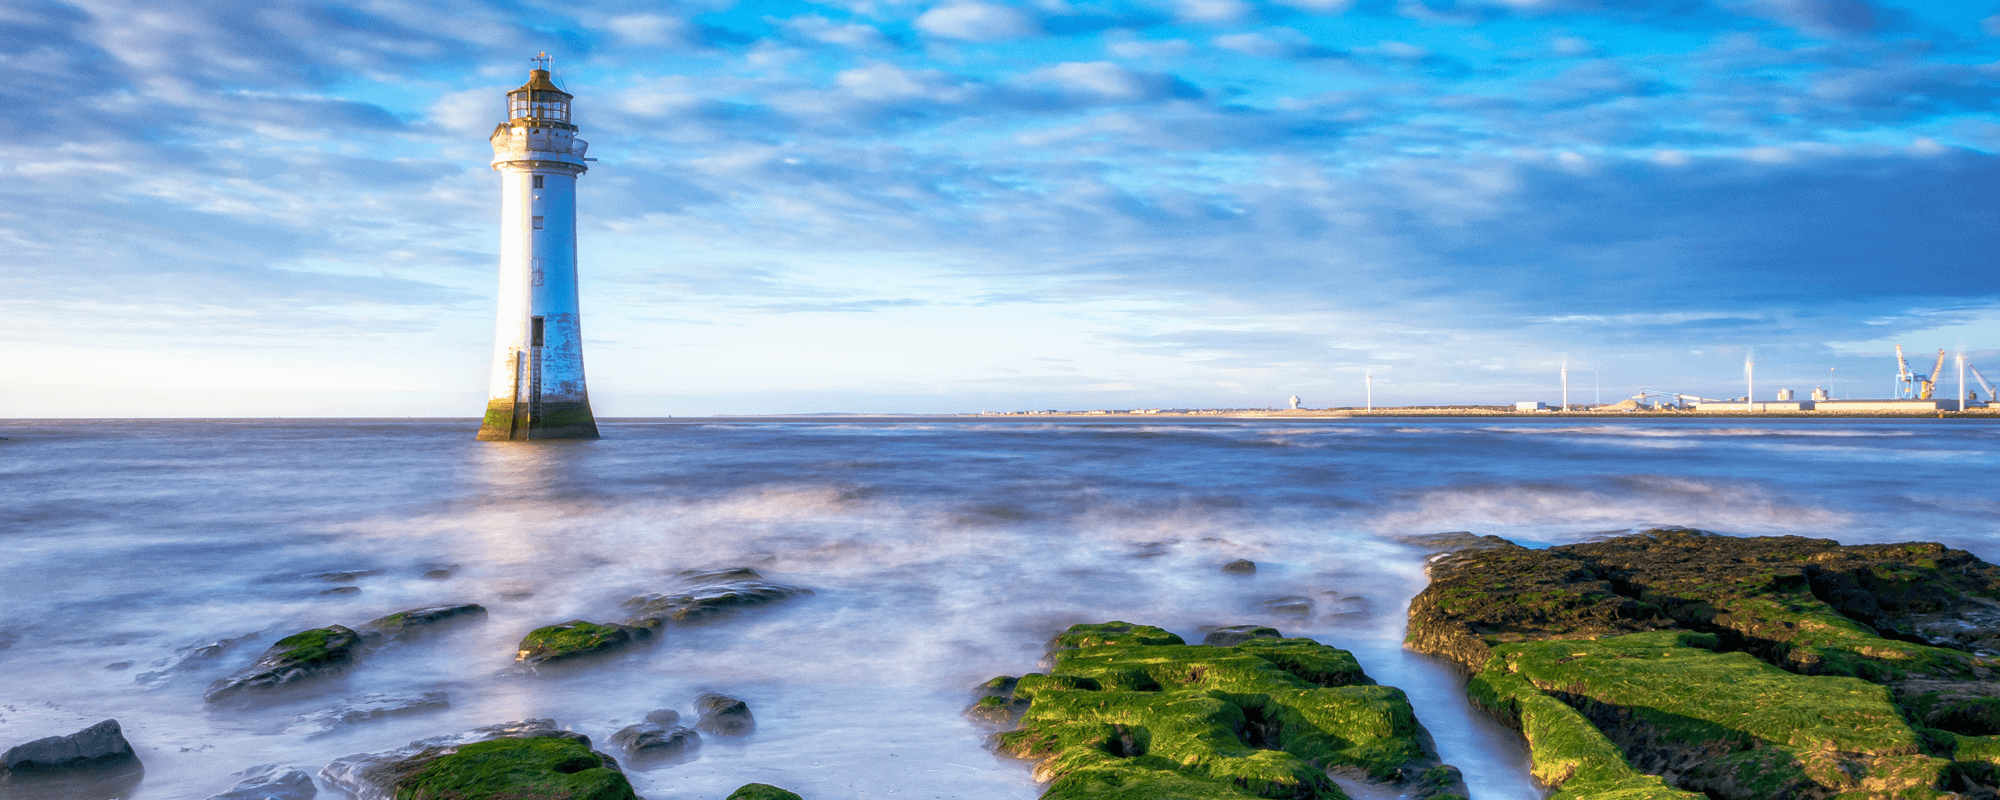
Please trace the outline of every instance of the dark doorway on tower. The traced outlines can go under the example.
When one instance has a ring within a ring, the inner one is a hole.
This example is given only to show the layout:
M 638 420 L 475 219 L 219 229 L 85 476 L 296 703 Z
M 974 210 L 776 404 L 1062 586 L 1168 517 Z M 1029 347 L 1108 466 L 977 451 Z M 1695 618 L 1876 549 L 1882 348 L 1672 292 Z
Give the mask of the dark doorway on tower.
M 544 346 L 544 317 L 538 316 L 532 317 L 531 328 L 531 347 L 540 347 Z

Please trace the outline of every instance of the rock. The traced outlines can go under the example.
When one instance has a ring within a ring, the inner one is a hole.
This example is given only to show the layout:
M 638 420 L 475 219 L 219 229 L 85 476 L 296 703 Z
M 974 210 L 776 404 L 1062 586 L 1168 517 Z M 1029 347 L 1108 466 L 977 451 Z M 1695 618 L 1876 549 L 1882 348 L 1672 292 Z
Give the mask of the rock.
M 335 571 L 303 574 L 301 577 L 306 579 L 337 583 L 351 583 L 361 578 L 380 574 L 382 570 L 378 569 Z
M 469 623 L 483 622 L 488 616 L 487 608 L 477 604 L 450 604 L 419 608 L 394 613 L 369 621 L 362 626 L 362 630 L 379 631 L 393 639 L 400 639 L 446 629 Z
M 18 800 L 67 800 L 74 798 L 125 798 L 143 777 L 143 766 L 115 720 L 105 720 L 73 734 L 43 738 L 13 747 L 0 756 L 0 797 L 12 797 Z
M 351 725 L 397 716 L 413 715 L 444 709 L 451 706 L 444 691 L 427 691 L 412 695 L 370 694 L 353 698 L 337 706 L 297 716 L 288 728 L 288 732 L 305 732 L 308 738 L 316 738 L 334 733 Z
M 647 722 L 667 726 L 677 725 L 680 719 L 680 714 L 676 711 L 668 709 L 660 709 L 648 713 L 643 719 Z
M 395 750 L 347 756 L 329 763 L 320 773 L 321 779 L 361 800 L 393 800 L 397 797 L 476 798 L 533 797 L 542 800 L 639 800 L 612 757 L 592 750 L 587 736 L 557 729 L 551 719 L 530 719 L 415 741 Z
M 2000 661 L 1976 653 L 2000 592 L 2000 569 L 1964 552 L 1929 543 L 1851 546 L 1799 536 L 1731 538 L 1682 527 L 1536 551 L 1490 538 L 1432 560 L 1430 585 L 1411 603 L 1408 646 L 1447 657 L 1472 674 L 1468 690 L 1474 702 L 1531 735 L 1533 770 L 1567 797 L 1628 796 L 1731 800 L 1779 797 L 1991 797 L 2000 788 L 1991 736 L 2000 732 Z
M 747 567 L 712 571 L 684 571 L 678 576 L 687 587 L 678 593 L 647 595 L 633 598 L 624 604 L 636 614 L 624 624 L 637 627 L 656 628 L 671 624 L 687 624 L 706 620 L 811 594 L 810 590 L 768 582 L 754 570 Z
M 304 771 L 291 767 L 275 765 L 261 765 L 232 774 L 241 779 L 229 792 L 212 796 L 207 800 L 311 800 L 317 795 L 317 789 L 310 775 Z
M 240 645 L 258 638 L 260 634 L 253 633 L 176 649 L 174 657 L 153 662 L 150 666 L 160 668 L 135 675 L 134 682 L 148 689 L 155 689 L 170 682 L 180 673 L 194 671 L 212 665 Z
M 800 795 L 778 787 L 760 783 L 750 783 L 738 788 L 724 800 L 804 800 Z
M 1226 563 L 1221 567 L 1222 571 L 1226 573 L 1246 575 L 1256 574 L 1257 568 L 1255 562 L 1245 559 L 1239 559 Z
M 204 694 L 206 702 L 218 702 L 247 692 L 260 693 L 294 686 L 343 673 L 357 663 L 362 647 L 362 636 L 344 626 L 334 625 L 326 628 L 307 630 L 281 640 L 268 649 L 250 666 L 210 686 Z
M 1018 681 L 1016 677 L 1000 676 L 981 684 L 978 699 L 964 713 L 974 719 L 991 724 L 1011 726 L 1029 706 L 1027 699 L 1014 697 L 1014 689 Z
M 106 769 L 126 769 L 142 767 L 116 719 L 108 719 L 70 735 L 46 737 L 13 747 L 0 756 L 0 766 L 9 777 L 43 773 L 57 773 Z
M 698 720 L 694 727 L 697 730 L 719 736 L 745 736 L 755 731 L 755 722 L 746 702 L 720 694 L 708 693 L 697 698 L 695 704 Z
M 694 731 L 677 725 L 645 722 L 623 728 L 612 735 L 611 740 L 636 764 L 670 760 L 685 761 L 701 746 L 701 736 Z
M 1258 608 L 1267 613 L 1292 616 L 1310 617 L 1313 611 L 1314 602 L 1311 598 L 1302 596 L 1288 596 L 1263 601 L 1258 604 Z
M 1235 646 L 1251 639 L 1264 638 L 1277 639 L 1283 636 L 1274 628 L 1252 625 L 1235 625 L 1215 628 L 1208 631 L 1204 637 L 1202 644 L 1210 646 L 1225 647 Z
M 453 575 L 452 571 L 445 569 L 433 569 L 422 573 L 421 577 L 434 580 L 442 580 L 451 578 Z
M 362 591 L 360 587 L 356 586 L 341 586 L 324 590 L 318 593 L 320 595 L 349 595 L 358 594 Z
M 650 638 L 652 632 L 648 628 L 619 625 L 603 625 L 580 620 L 573 620 L 568 622 L 536 629 L 523 638 L 518 649 L 516 661 L 530 667 L 540 664 L 611 652 Z
M 1233 646 L 1186 645 L 1178 636 L 1157 628 L 1114 622 L 1073 626 L 1056 639 L 1051 674 L 1022 676 L 1011 685 L 1012 698 L 1029 702 L 1019 728 L 996 736 L 999 751 L 1039 762 L 1034 776 L 1050 782 L 1046 798 L 1248 797 L 1335 798 L 1345 796 L 1327 773 L 1335 770 L 1409 798 L 1443 798 L 1450 787 L 1435 779 L 1439 764 L 1429 739 L 1401 690 L 1371 684 L 1351 654 L 1307 639 L 1253 637 Z M 999 692 L 1006 682 L 993 681 L 986 687 Z
M 123 671 L 131 668 L 134 664 L 129 661 L 122 661 L 106 664 L 103 668 L 109 671 Z

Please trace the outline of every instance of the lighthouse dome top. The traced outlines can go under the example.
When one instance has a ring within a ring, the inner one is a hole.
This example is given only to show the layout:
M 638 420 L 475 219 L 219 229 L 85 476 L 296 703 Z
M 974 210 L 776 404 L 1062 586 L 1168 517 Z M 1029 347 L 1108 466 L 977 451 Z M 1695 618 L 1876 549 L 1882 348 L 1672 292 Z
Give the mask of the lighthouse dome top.
M 571 121 L 571 103 L 573 96 L 554 84 L 548 69 L 531 69 L 529 80 L 518 88 L 508 92 L 509 120 L 513 124 L 538 123 L 552 127 L 573 128 Z

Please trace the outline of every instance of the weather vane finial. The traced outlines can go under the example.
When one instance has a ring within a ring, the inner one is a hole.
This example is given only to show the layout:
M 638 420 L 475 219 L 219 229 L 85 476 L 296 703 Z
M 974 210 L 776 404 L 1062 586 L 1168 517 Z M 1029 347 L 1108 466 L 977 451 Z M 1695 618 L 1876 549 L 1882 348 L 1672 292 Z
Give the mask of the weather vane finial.
M 547 71 L 551 69 L 553 59 L 545 51 L 538 53 L 537 57 L 532 57 L 530 60 L 539 64 L 539 68 Z

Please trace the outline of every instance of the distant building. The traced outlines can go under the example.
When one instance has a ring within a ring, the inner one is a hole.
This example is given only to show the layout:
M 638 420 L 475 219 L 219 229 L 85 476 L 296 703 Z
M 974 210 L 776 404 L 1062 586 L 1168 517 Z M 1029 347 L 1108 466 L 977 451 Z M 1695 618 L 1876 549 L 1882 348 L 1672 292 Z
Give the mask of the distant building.
M 1517 412 L 1535 412 L 1549 410 L 1543 401 L 1519 401 L 1514 404 L 1514 410 Z

